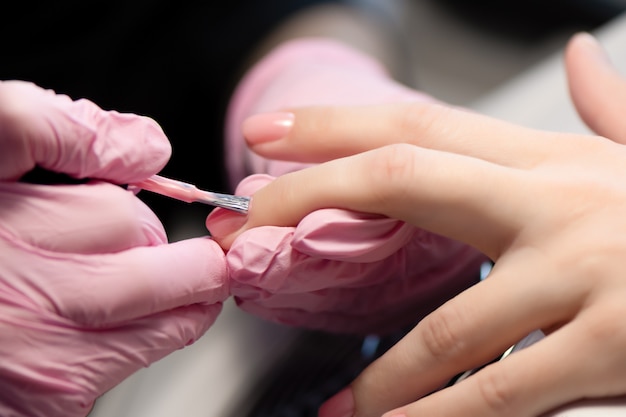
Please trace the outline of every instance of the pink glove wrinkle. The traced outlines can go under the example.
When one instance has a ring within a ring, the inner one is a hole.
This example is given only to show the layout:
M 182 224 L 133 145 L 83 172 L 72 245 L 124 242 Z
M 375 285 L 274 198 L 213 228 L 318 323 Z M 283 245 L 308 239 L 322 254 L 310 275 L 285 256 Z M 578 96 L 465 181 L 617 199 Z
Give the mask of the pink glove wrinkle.
M 124 184 L 144 179 L 147 171 L 157 173 L 167 162 L 171 153 L 171 146 L 159 125 L 151 119 L 130 114 L 122 114 L 115 111 L 104 111 L 86 99 L 75 101 L 64 95 L 56 95 L 53 91 L 44 90 L 30 83 L 19 81 L 0 82 L 0 134 L 4 141 L 3 151 L 0 155 L 0 179 L 16 179 L 37 165 L 55 172 L 62 172 L 77 178 L 96 178 Z
M 86 416 L 97 398 L 137 370 L 198 339 L 215 320 L 228 293 L 226 265 L 223 250 L 212 239 L 200 238 L 168 244 L 164 229 L 154 213 L 131 192 L 109 182 L 91 181 L 85 184 L 45 186 L 12 181 L 37 164 L 79 177 L 86 176 L 122 183 L 144 179 L 156 173 L 168 159 L 170 148 L 166 137 L 153 121 L 143 117 L 102 111 L 88 101 L 75 102 L 27 83 L 0 82 L 0 230 L 0 358 L 0 416 Z
M 474 249 L 392 219 L 327 208 L 308 215 L 297 227 L 259 227 L 246 231 L 235 240 L 226 256 L 231 278 L 231 291 L 240 307 L 267 319 L 293 325 L 343 332 L 385 332 L 413 322 L 476 281 L 478 268 L 485 258 Z M 230 105 L 227 120 L 227 160 L 231 184 L 239 184 L 236 193 L 250 195 L 273 177 L 304 168 L 307 164 L 266 159 L 254 154 L 246 147 L 241 128 L 246 117 L 259 113 L 280 111 L 301 106 L 326 105 L 361 105 L 413 101 L 435 101 L 431 97 L 403 86 L 390 79 L 382 65 L 371 58 L 346 46 L 328 40 L 304 39 L 289 42 L 277 48 L 251 69 L 238 86 Z M 209 230 L 225 235 L 238 224 L 233 215 L 216 210 L 206 219 Z M 254 175 L 242 181 L 249 174 L 270 174 L 266 176 Z
M 269 320 L 291 325 L 342 332 L 376 332 L 385 333 L 411 323 L 434 309 L 444 300 L 454 296 L 476 280 L 476 272 L 484 259 L 472 248 L 395 220 L 333 209 L 318 210 L 304 218 L 296 228 L 267 226 L 251 229 L 237 237 L 226 256 L 230 277 L 231 292 L 242 309 Z M 236 193 L 242 195 L 252 194 L 273 179 L 266 175 L 252 175 L 240 183 Z M 212 217 L 218 214 L 234 216 L 219 209 L 209 217 L 208 226 L 211 231 Z

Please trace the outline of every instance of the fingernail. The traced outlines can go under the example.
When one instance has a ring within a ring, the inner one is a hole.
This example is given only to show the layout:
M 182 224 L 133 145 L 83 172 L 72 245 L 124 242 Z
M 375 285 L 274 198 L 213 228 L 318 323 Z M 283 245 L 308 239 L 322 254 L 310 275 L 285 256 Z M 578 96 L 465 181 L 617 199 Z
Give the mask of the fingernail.
M 353 394 L 351 388 L 345 388 L 321 405 L 318 413 L 318 417 L 353 417 L 355 409 L 354 411 L 355 406 Z
M 257 144 L 275 141 L 288 135 L 294 123 L 295 117 L 294 113 L 282 112 L 275 112 L 255 115 L 248 118 L 244 121 L 242 128 L 244 136 L 250 144 Z
M 589 33 L 585 32 L 581 32 L 576 35 L 578 41 L 582 43 L 586 48 L 589 53 L 596 59 L 601 62 L 606 63 L 611 63 L 610 59 L 606 51 L 594 36 Z
M 224 209 L 216 208 L 211 212 L 207 218 L 206 223 L 207 228 L 211 236 L 218 238 L 222 238 L 235 232 L 241 228 L 247 221 L 247 216 Z

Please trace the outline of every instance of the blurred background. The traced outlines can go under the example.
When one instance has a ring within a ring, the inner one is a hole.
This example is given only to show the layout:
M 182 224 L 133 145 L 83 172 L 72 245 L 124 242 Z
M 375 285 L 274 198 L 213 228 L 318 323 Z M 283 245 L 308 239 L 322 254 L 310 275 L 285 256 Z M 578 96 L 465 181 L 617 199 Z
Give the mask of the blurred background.
M 575 32 L 593 30 L 620 13 L 626 6 L 626 0 L 556 0 L 552 1 L 530 0 L 510 2 L 494 0 L 481 0 L 469 2 L 461 0 L 360 0 L 388 10 L 399 22 L 412 61 L 413 84 L 446 101 L 461 105 L 468 105 L 531 66 L 561 49 L 568 38 Z

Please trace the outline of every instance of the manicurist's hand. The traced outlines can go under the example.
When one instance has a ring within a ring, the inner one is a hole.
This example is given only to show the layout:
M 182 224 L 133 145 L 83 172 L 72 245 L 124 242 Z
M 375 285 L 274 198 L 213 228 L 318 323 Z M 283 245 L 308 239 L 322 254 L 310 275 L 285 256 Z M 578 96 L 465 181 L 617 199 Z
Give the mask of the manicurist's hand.
M 195 239 L 168 244 L 162 225 L 153 213 L 132 193 L 117 185 L 140 181 L 158 172 L 169 159 L 170 145 L 160 127 L 150 118 L 104 111 L 87 100 L 73 101 L 69 98 L 24 82 L 0 81 L 0 359 L 0 416 L 85 416 L 96 398 L 137 370 L 194 341 L 201 336 L 214 321 L 228 292 L 224 256 L 220 246 L 208 239 Z M 43 185 L 18 181 L 36 166 L 73 177 L 99 179 L 76 185 Z
M 626 394 L 626 326 L 621 318 L 626 314 L 626 149 L 623 145 L 623 121 L 611 93 L 624 91 L 624 83 L 606 68 L 596 44 L 585 35 L 579 35 L 568 48 L 567 61 L 576 103 L 590 125 L 608 137 L 537 131 L 436 104 L 422 103 L 356 108 L 314 108 L 294 110 L 294 128 L 283 138 L 251 144 L 260 154 L 319 161 L 341 158 L 278 178 L 254 194 L 247 223 L 232 235 L 263 224 L 295 225 L 310 212 L 333 207 L 388 216 L 472 245 L 496 262 L 489 278 L 459 294 L 422 320 L 405 338 L 369 367 L 348 387 L 321 408 L 320 417 L 375 416 L 535 416 L 573 400 Z M 531 346 L 489 366 L 460 383 L 438 391 L 456 374 L 487 363 L 535 329 L 542 329 L 548 336 Z M 585 107 L 582 96 L 590 78 L 604 72 L 617 87 L 594 93 L 597 102 L 607 99 L 603 112 Z M 309 133 L 329 140 L 307 141 Z

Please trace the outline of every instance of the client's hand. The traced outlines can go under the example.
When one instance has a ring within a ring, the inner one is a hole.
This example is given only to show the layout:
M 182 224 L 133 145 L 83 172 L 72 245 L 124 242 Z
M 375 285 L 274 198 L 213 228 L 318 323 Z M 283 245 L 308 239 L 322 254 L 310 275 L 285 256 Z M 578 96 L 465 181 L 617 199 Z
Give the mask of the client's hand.
M 159 171 L 169 158 L 170 146 L 160 127 L 151 119 L 134 115 L 106 112 L 87 100 L 74 101 L 25 82 L 0 82 L 0 358 L 0 416 L 85 416 L 96 398 L 134 372 L 199 338 L 214 321 L 228 292 L 223 251 L 210 239 L 195 239 L 168 245 L 163 227 L 154 214 L 136 196 L 117 185 L 142 180 Z M 36 166 L 77 178 L 99 178 L 79 185 L 40 185 L 16 181 Z
M 452 296 L 476 282 L 479 266 L 484 259 L 475 249 L 397 220 L 334 209 L 322 210 L 309 215 L 296 227 L 261 227 L 249 231 L 233 242 L 227 235 L 243 217 L 217 209 L 210 214 L 207 225 L 213 237 L 228 249 L 227 258 L 231 280 L 231 290 L 241 308 L 271 320 L 302 326 L 338 331 L 363 332 L 385 332 L 416 321 Z M 285 131 L 290 125 L 290 115 L 281 112 L 259 117 L 242 125 L 243 119 L 252 114 L 314 104 L 366 104 L 393 102 L 433 102 L 432 98 L 391 80 L 379 63 L 355 50 L 328 40 L 309 39 L 290 42 L 279 47 L 256 65 L 240 84 L 231 103 L 227 126 L 228 169 L 239 194 L 251 194 L 272 179 L 267 175 L 244 178 L 246 174 L 266 174 L 277 176 L 306 167 L 300 157 L 279 159 L 279 154 L 254 155 L 247 147 L 243 136 L 262 138 Z M 303 141 L 343 139 L 339 137 L 326 138 L 312 125 Z
M 258 225 L 295 225 L 313 211 L 334 207 L 389 216 L 474 246 L 496 262 L 490 277 L 458 295 L 421 321 L 403 340 L 367 369 L 346 389 L 321 409 L 320 416 L 449 416 L 535 416 L 573 400 L 626 394 L 626 327 L 621 319 L 626 313 L 626 224 L 623 219 L 626 206 L 626 148 L 604 137 L 536 131 L 432 103 L 360 108 L 295 110 L 295 127 L 287 137 L 255 146 L 259 153 L 298 148 L 302 155 L 313 153 L 322 160 L 361 151 L 366 152 L 282 176 L 255 193 L 247 222 L 236 234 Z M 455 375 L 488 362 L 534 329 L 542 329 L 548 337 L 486 368 L 462 382 L 432 394 Z M 298 127 L 322 124 L 328 137 L 342 136 L 343 140 L 318 141 L 313 147 Z M 607 119 L 601 122 L 591 117 L 608 135 L 622 124 L 620 115 L 603 114 Z M 589 39 L 578 37 L 572 47 L 594 53 Z M 371 146 L 384 146 L 368 152 Z

